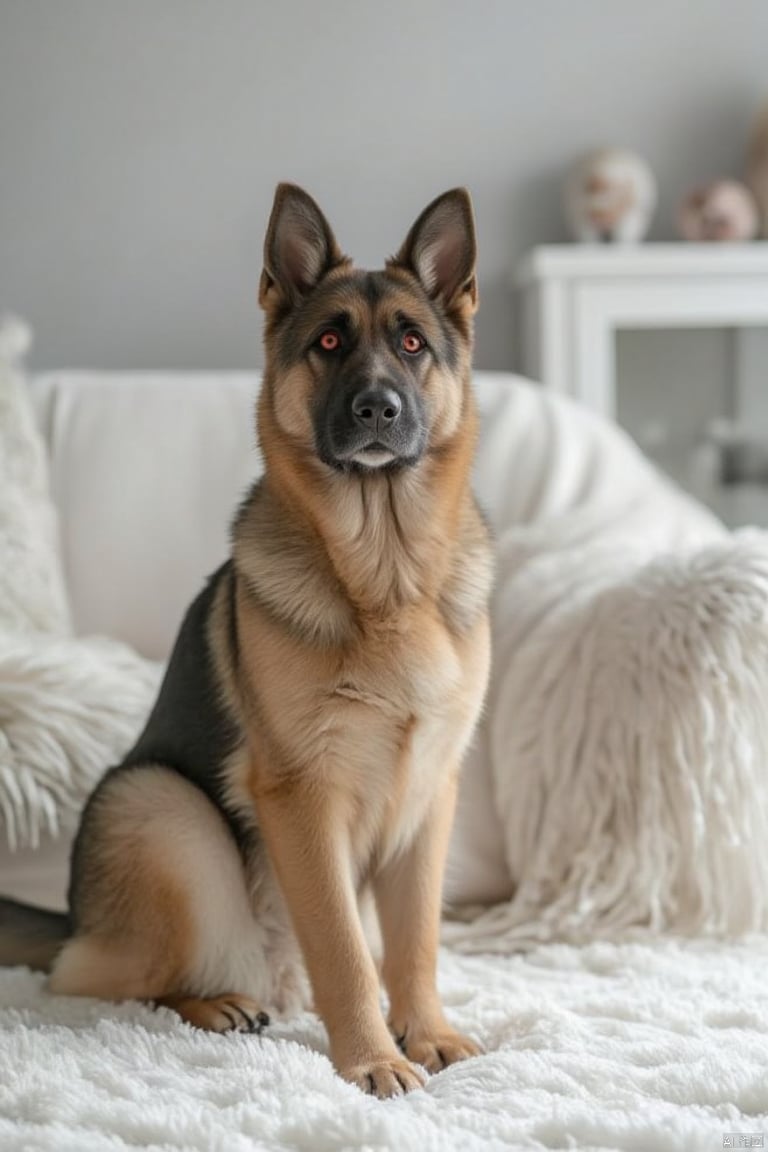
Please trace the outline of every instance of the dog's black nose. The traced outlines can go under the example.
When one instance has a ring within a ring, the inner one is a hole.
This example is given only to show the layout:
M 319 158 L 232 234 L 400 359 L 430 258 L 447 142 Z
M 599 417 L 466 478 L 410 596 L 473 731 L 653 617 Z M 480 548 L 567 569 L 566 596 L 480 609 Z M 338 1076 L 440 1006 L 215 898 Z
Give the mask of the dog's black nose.
M 352 403 L 352 411 L 356 421 L 361 425 L 374 431 L 378 431 L 390 428 L 396 423 L 400 415 L 402 407 L 401 401 L 398 395 L 392 388 L 376 388 L 365 390 L 356 395 Z

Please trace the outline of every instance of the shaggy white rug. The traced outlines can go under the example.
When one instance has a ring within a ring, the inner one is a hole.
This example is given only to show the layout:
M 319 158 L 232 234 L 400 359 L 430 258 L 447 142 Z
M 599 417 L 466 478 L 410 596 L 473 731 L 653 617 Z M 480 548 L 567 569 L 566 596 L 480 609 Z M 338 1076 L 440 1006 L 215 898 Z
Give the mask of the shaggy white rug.
M 270 1028 L 264 1037 L 211 1035 L 191 1029 L 169 1011 L 47 996 L 40 977 L 19 969 L 0 973 L 0 1147 L 5 1152 L 107 1152 L 138 1148 L 240 1152 L 253 1149 L 415 1149 L 616 1149 L 652 1152 L 722 1149 L 726 1135 L 768 1135 L 768 938 L 729 943 L 664 941 L 651 945 L 597 943 L 583 949 L 551 944 L 519 957 L 462 957 L 442 951 L 440 984 L 451 1019 L 485 1044 L 487 1054 L 432 1077 L 425 1090 L 385 1103 L 365 1096 L 333 1075 L 318 1019 L 309 1015 Z

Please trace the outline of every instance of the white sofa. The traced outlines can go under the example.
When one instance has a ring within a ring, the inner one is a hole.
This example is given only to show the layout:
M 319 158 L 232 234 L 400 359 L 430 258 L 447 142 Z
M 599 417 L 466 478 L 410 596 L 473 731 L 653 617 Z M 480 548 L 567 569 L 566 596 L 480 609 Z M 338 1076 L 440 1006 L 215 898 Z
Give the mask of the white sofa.
M 63 565 L 77 635 L 107 635 L 130 644 L 144 657 L 165 660 L 186 606 L 226 553 L 229 522 L 237 503 L 260 465 L 255 443 L 254 399 L 259 385 L 255 374 L 61 372 L 39 376 L 30 381 L 36 416 L 49 450 L 52 493 L 59 512 Z M 509 374 L 477 372 L 474 380 L 482 419 L 474 486 L 495 530 L 505 540 L 520 529 L 526 551 L 528 528 L 566 535 L 577 511 L 598 509 L 601 526 L 639 506 L 662 500 L 663 516 L 645 515 L 643 531 L 651 548 L 654 533 L 676 541 L 710 529 L 711 521 L 669 490 L 619 430 L 568 401 Z M 465 767 L 460 804 L 446 878 L 446 896 L 451 903 L 489 903 L 508 898 L 514 885 L 491 767 L 487 725 L 481 726 Z M 11 853 L 0 836 L 0 893 L 50 907 L 64 906 L 71 830 L 57 839 Z

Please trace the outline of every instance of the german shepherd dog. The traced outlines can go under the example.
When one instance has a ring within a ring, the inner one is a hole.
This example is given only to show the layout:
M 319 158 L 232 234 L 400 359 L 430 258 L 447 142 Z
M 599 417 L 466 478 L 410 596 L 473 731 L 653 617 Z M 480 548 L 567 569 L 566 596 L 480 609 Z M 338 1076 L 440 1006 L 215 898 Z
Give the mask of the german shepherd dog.
M 133 750 L 99 782 L 84 811 L 73 851 L 68 918 L 5 903 L 2 960 L 49 968 L 52 992 L 117 1000 L 135 998 L 171 1007 L 194 1026 L 220 1032 L 262 1029 L 268 1009 L 284 1013 L 312 1004 L 327 1026 L 333 1063 L 343 1077 L 382 1098 L 422 1085 L 423 1076 L 479 1051 L 447 1022 L 435 989 L 442 879 L 461 761 L 482 705 L 489 669 L 488 601 L 491 573 L 489 537 L 469 486 L 478 423 L 470 384 L 476 250 L 471 201 L 463 188 L 447 192 L 424 209 L 397 255 L 381 271 L 358 271 L 341 252 L 323 212 L 302 189 L 285 183 L 278 187 L 267 234 L 259 297 L 265 315 L 266 370 L 258 404 L 258 430 L 266 469 L 235 515 L 230 555 L 186 613 L 153 713 Z M 374 909 L 383 955 L 378 968 L 364 926 Z M 379 969 L 390 1000 L 387 1022 L 379 1005 Z

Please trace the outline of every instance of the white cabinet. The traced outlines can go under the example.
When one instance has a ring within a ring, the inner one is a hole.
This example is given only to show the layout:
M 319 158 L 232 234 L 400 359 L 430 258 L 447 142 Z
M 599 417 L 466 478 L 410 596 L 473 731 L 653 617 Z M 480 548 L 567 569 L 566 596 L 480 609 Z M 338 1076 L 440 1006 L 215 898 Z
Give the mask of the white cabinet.
M 522 295 L 521 353 L 524 372 L 549 387 L 568 394 L 609 417 L 619 417 L 616 346 L 618 332 L 643 329 L 700 328 L 733 329 L 737 331 L 730 394 L 737 398 L 756 388 L 768 394 L 768 366 L 765 343 L 756 344 L 750 328 L 768 326 L 768 242 L 733 245 L 705 244 L 644 244 L 633 246 L 565 245 L 541 246 L 528 253 L 517 270 L 516 283 Z M 744 519 L 739 511 L 731 513 L 733 491 L 714 494 L 699 490 L 728 520 Z M 693 467 L 693 481 L 688 474 L 690 461 L 681 459 L 670 470 L 690 488 L 696 489 L 700 473 Z M 758 518 L 768 522 L 768 486 L 754 488 L 758 506 L 767 510 Z M 726 415 L 739 420 L 739 412 L 712 412 L 712 419 Z M 685 387 L 695 387 L 695 381 L 687 381 Z
M 768 324 L 768 242 L 743 245 L 648 244 L 622 247 L 575 245 L 542 246 L 531 251 L 521 264 L 516 280 L 523 293 L 523 371 L 547 386 L 567 393 L 611 417 L 616 412 L 615 339 L 618 329 L 678 327 L 736 327 Z

